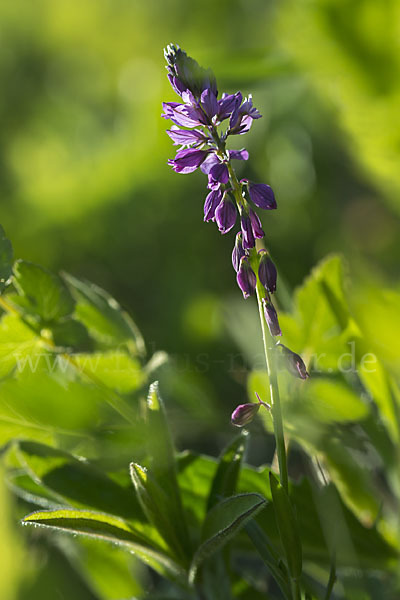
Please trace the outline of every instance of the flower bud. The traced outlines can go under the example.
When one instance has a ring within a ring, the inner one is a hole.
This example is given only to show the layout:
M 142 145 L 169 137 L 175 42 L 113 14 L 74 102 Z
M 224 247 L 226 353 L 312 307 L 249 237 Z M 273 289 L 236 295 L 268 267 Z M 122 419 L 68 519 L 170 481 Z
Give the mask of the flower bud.
M 207 195 L 204 205 L 204 221 L 209 221 L 215 219 L 215 212 L 222 199 L 223 195 L 221 189 L 213 190 Z
M 282 355 L 284 359 L 284 363 L 287 370 L 295 376 L 300 378 L 304 380 L 309 377 L 305 364 L 301 357 L 279 342 L 278 346 L 282 349 Z
M 249 215 L 243 212 L 241 216 L 241 227 L 243 239 L 242 244 L 245 250 L 253 248 L 255 245 L 255 240 L 252 226 L 251 221 Z
M 225 196 L 216 209 L 215 214 L 215 219 L 219 229 L 222 234 L 226 233 L 232 229 L 235 224 L 236 220 L 237 213 L 235 205 L 229 197 Z
M 260 259 L 258 271 L 258 274 L 261 284 L 265 287 L 268 292 L 272 293 L 276 291 L 277 270 L 274 264 L 268 254 L 266 250 L 260 250 Z
M 265 318 L 271 335 L 274 336 L 281 336 L 282 334 L 279 324 L 277 315 L 276 310 L 272 303 L 267 299 L 263 299 L 264 311 Z
M 242 242 L 242 235 L 239 231 L 236 236 L 235 243 L 232 253 L 232 264 L 236 272 L 238 272 L 240 265 L 240 261 L 243 256 L 245 256 L 245 250 L 243 249 Z
M 260 407 L 260 403 L 246 403 L 248 404 L 243 404 L 236 407 L 231 416 L 231 420 L 232 424 L 238 427 L 242 427 L 251 422 L 257 413 Z
M 265 237 L 265 233 L 263 229 L 262 228 L 261 222 L 256 212 L 250 207 L 249 210 L 249 215 L 252 228 L 253 234 L 255 238 L 261 239 Z
M 251 201 L 258 207 L 264 209 L 269 210 L 278 208 L 276 202 L 272 188 L 266 184 L 256 184 L 249 181 L 245 181 L 248 185 L 248 189 Z
M 242 291 L 245 299 L 246 299 L 255 292 L 257 281 L 256 276 L 251 267 L 247 259 L 247 257 L 243 256 L 240 261 L 240 265 L 237 274 L 237 281 L 238 285 Z

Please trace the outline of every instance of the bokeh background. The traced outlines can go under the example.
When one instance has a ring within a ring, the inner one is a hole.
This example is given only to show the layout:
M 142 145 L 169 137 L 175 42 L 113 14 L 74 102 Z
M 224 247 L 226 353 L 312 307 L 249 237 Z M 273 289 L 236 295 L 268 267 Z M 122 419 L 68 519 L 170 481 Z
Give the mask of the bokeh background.
M 212 223 L 203 223 L 204 177 L 201 173 L 183 176 L 173 173 L 166 161 L 175 154 L 161 114 L 161 102 L 175 99 L 164 72 L 163 47 L 173 41 L 204 65 L 213 67 L 221 91 L 250 93 L 263 116 L 237 144 L 244 143 L 251 155 L 247 165 L 240 165 L 240 176 L 273 185 L 279 210 L 263 216 L 263 224 L 281 276 L 281 303 L 289 309 L 291 293 L 318 260 L 332 252 L 340 252 L 348 264 L 349 281 L 365 323 L 380 318 L 367 304 L 384 286 L 399 291 L 400 226 L 400 4 L 395 0 L 276 0 L 204 0 L 200 3 L 181 0 L 2 0 L 0 7 L 0 185 L 1 222 L 18 256 L 95 282 L 109 291 L 133 316 L 151 352 L 163 349 L 173 357 L 180 375 L 166 391 L 177 401 L 174 424 L 180 445 L 216 453 L 229 430 L 228 412 L 245 396 L 245 374 L 241 378 L 239 366 L 247 367 L 230 324 L 235 303 L 241 302 L 230 260 L 234 233 L 222 237 Z M 185 416 L 184 402 L 192 405 L 191 417 Z M 55 571 L 60 559 L 52 554 Z M 387 331 L 387 342 L 397 343 Z M 200 426 L 192 425 L 197 413 Z

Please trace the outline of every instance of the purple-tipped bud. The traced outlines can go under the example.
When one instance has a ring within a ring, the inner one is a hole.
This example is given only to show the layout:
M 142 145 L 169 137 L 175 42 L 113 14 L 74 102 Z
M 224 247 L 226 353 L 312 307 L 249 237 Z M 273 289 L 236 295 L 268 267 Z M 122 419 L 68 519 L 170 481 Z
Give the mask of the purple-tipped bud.
M 174 88 L 179 93 L 188 89 L 198 98 L 205 89 L 210 88 L 217 97 L 217 87 L 215 77 L 210 69 L 205 69 L 199 66 L 197 62 L 186 54 L 179 46 L 171 44 L 164 50 L 164 54 L 167 64 L 167 69 L 169 78 Z
M 284 363 L 287 370 L 295 376 L 300 378 L 304 380 L 309 377 L 305 364 L 301 357 L 282 344 L 279 343 L 279 346 L 282 350 L 282 355 L 284 358 Z
M 270 293 L 274 293 L 276 289 L 277 271 L 275 266 L 268 254 L 265 250 L 260 250 L 260 259 L 258 271 L 258 275 L 261 283 Z
M 216 189 L 211 191 L 207 196 L 204 205 L 204 221 L 209 221 L 215 219 L 215 213 L 216 209 L 221 202 L 223 195 L 222 191 L 220 189 Z
M 264 209 L 269 210 L 278 208 L 276 202 L 272 188 L 266 184 L 256 184 L 248 181 L 248 189 L 251 201 L 258 207 Z
M 215 214 L 215 219 L 219 229 L 222 234 L 224 234 L 231 230 L 235 224 L 236 220 L 237 213 L 236 208 L 234 204 L 230 198 L 225 195 L 225 196 L 216 209 Z
M 263 299 L 264 311 L 265 319 L 267 323 L 271 336 L 281 336 L 282 334 L 279 324 L 277 314 L 275 308 L 271 302 L 267 299 Z
M 244 211 L 241 216 L 241 227 L 243 239 L 242 243 L 245 250 L 253 248 L 255 245 L 255 239 L 252 226 L 251 220 L 248 214 L 247 215 Z
M 246 403 L 248 404 L 243 404 L 236 407 L 231 416 L 231 420 L 232 424 L 238 427 L 242 427 L 246 425 L 251 422 L 257 413 L 260 407 L 260 403 Z
M 232 253 L 232 265 L 236 272 L 238 272 L 240 266 L 240 262 L 241 258 L 245 256 L 245 250 L 243 249 L 242 242 L 242 235 L 239 231 L 236 236 L 235 243 Z
M 257 281 L 256 276 L 249 263 L 246 256 L 241 258 L 238 272 L 237 273 L 237 282 L 242 292 L 245 299 L 246 299 L 255 292 Z
M 262 226 L 260 220 L 258 216 L 252 208 L 250 206 L 249 211 L 249 215 L 253 232 L 254 237 L 260 239 L 261 239 L 265 236 L 265 232 L 263 231 Z

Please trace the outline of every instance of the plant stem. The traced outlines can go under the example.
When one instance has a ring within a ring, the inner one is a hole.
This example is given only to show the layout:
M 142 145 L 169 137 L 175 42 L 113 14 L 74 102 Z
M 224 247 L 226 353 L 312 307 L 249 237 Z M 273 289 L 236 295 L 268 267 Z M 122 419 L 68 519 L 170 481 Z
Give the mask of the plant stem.
M 286 451 L 284 436 L 283 423 L 278 384 L 275 361 L 275 350 L 272 337 L 267 329 L 263 308 L 262 300 L 263 296 L 263 288 L 258 279 L 256 291 L 262 333 L 266 364 L 270 387 L 270 395 L 275 439 L 278 459 L 280 480 L 282 485 L 288 494 L 288 477 Z M 232 189 L 234 196 L 239 207 L 243 204 L 243 200 L 240 185 L 232 165 L 228 162 L 228 167 Z
M 284 436 L 283 423 L 280 399 L 276 370 L 275 359 L 275 349 L 272 345 L 272 338 L 267 328 L 263 311 L 261 286 L 258 283 L 256 291 L 263 341 L 266 362 L 267 372 L 269 379 L 270 394 L 273 420 L 274 431 L 279 468 L 280 480 L 283 487 L 289 494 L 288 485 L 288 476 L 286 450 Z

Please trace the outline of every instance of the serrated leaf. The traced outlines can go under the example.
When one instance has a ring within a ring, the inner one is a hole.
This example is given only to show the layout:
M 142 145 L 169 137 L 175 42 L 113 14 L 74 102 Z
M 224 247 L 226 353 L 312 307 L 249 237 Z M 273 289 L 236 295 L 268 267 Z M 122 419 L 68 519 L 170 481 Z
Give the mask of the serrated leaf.
M 175 524 L 177 535 L 186 553 L 191 554 L 191 546 L 180 491 L 178 484 L 175 459 L 175 451 L 172 438 L 166 416 L 164 404 L 160 395 L 158 381 L 150 385 L 146 403 L 146 423 L 148 435 L 148 449 L 151 460 L 151 472 L 157 482 L 165 492 L 170 501 L 169 506 L 170 518 Z
M 91 511 L 68 509 L 37 511 L 25 517 L 21 522 L 25 525 L 32 525 L 48 527 L 73 534 L 86 536 L 113 543 L 126 548 L 162 575 L 171 577 L 175 579 L 184 579 L 185 575 L 183 570 L 166 554 L 159 548 L 147 546 L 146 541 L 129 526 L 127 522 L 122 519 L 101 513 Z
M 0 294 L 5 290 L 6 285 L 12 274 L 13 249 L 11 243 L 6 236 L 4 230 L 0 224 Z
M 253 493 L 240 494 L 226 499 L 215 505 L 207 515 L 203 527 L 201 543 L 192 560 L 189 575 L 189 581 L 194 582 L 199 567 L 204 560 L 209 557 L 222 547 L 238 533 L 245 524 L 265 507 L 267 501 L 261 495 Z
M 123 311 L 117 301 L 101 288 L 92 283 L 81 281 L 68 274 L 62 274 L 66 281 L 76 302 L 75 317 L 83 323 L 93 338 L 103 347 L 114 348 L 125 343 L 132 354 L 145 355 L 144 341 L 137 327 L 127 313 Z
M 285 489 L 270 471 L 269 478 L 274 510 L 280 536 L 287 560 L 287 564 L 290 574 L 293 579 L 297 579 L 301 576 L 302 568 L 302 550 L 301 541 L 295 516 L 289 497 Z
M 40 266 L 23 260 L 18 260 L 14 266 L 14 284 L 21 298 L 16 297 L 15 301 L 24 312 L 41 321 L 45 324 L 47 324 L 67 316 L 73 312 L 75 303 L 68 289 L 60 277 L 54 274 Z
M 223 450 L 219 459 L 218 467 L 212 482 L 207 503 L 207 512 L 215 505 L 225 497 L 231 496 L 235 493 L 246 446 L 248 432 L 243 431 Z

